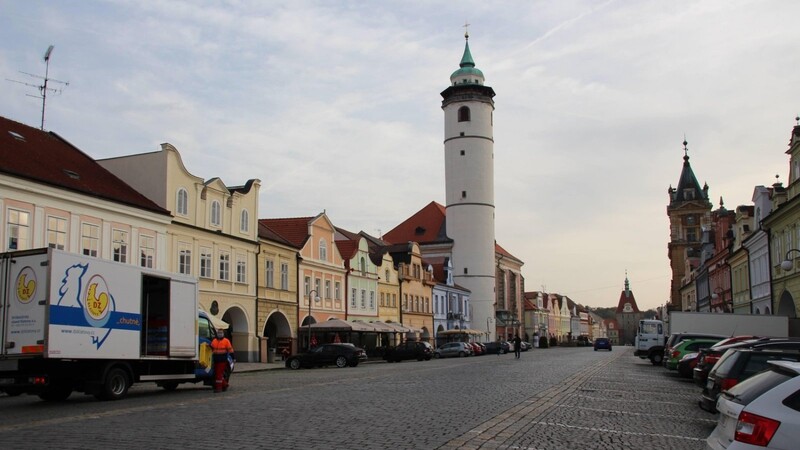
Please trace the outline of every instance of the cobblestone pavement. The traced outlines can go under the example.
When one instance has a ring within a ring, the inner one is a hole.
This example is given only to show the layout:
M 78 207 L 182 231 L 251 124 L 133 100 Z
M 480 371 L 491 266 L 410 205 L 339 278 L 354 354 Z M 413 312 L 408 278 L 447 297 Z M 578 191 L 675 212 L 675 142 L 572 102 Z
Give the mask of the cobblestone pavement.
M 127 399 L 116 402 L 98 402 L 92 397 L 74 394 L 64 403 L 45 403 L 32 396 L 0 397 L 0 440 L 5 448 L 189 448 L 219 445 L 225 448 L 416 449 L 701 449 L 717 418 L 695 406 L 699 390 L 694 385 L 632 356 L 632 348 L 618 347 L 612 352 L 593 352 L 591 348 L 556 348 L 524 352 L 520 361 L 508 355 L 398 363 L 370 363 L 347 369 L 271 370 L 233 374 L 231 391 L 213 395 L 209 388 L 189 385 L 170 393 L 147 384 L 134 386 Z

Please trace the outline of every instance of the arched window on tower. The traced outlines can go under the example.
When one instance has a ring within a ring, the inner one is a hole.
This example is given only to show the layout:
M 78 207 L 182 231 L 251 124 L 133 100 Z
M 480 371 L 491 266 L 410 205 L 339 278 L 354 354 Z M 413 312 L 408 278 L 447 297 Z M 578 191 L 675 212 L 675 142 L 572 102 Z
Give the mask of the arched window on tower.
M 471 121 L 470 109 L 466 106 L 462 106 L 458 111 L 458 122 L 462 122 Z

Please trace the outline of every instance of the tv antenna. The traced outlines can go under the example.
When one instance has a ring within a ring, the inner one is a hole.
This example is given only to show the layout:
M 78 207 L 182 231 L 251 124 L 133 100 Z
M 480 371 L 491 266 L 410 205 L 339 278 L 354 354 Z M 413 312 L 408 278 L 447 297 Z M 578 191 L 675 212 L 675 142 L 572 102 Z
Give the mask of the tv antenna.
M 44 130 L 46 104 L 46 100 L 48 92 L 59 94 L 63 91 L 63 87 L 56 88 L 48 87 L 48 82 L 57 83 L 65 86 L 69 86 L 69 82 L 62 81 L 49 78 L 49 63 L 54 46 L 50 44 L 44 55 L 44 60 L 46 64 L 46 69 L 44 77 L 21 71 L 20 73 L 43 80 L 43 84 L 33 84 L 11 79 L 7 79 L 5 80 L 36 88 L 39 90 L 39 95 L 25 94 L 28 96 L 42 99 L 41 129 Z

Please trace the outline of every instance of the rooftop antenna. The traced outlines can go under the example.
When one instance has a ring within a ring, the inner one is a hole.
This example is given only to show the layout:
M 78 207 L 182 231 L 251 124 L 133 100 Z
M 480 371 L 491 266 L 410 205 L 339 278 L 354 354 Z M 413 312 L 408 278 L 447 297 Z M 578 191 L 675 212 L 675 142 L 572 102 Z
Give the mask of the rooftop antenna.
M 42 99 L 41 129 L 44 130 L 46 103 L 47 92 L 52 92 L 58 94 L 62 92 L 63 88 L 57 88 L 48 87 L 48 82 L 59 83 L 68 86 L 69 82 L 62 81 L 49 78 L 49 62 L 54 46 L 50 45 L 47 49 L 43 58 L 46 64 L 46 69 L 44 77 L 21 71 L 20 73 L 43 80 L 43 84 L 40 85 L 27 83 L 15 80 L 7 79 L 9 81 L 36 88 L 39 90 L 39 95 L 25 94 L 28 96 Z

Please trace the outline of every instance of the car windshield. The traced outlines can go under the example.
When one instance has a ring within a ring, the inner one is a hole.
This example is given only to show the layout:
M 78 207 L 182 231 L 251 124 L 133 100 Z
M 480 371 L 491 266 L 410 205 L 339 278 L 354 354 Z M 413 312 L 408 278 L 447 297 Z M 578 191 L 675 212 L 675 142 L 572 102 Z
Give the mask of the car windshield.
M 745 406 L 764 393 L 793 377 L 796 374 L 776 369 L 767 369 L 745 380 L 728 390 L 727 398 L 732 398 L 735 402 Z

